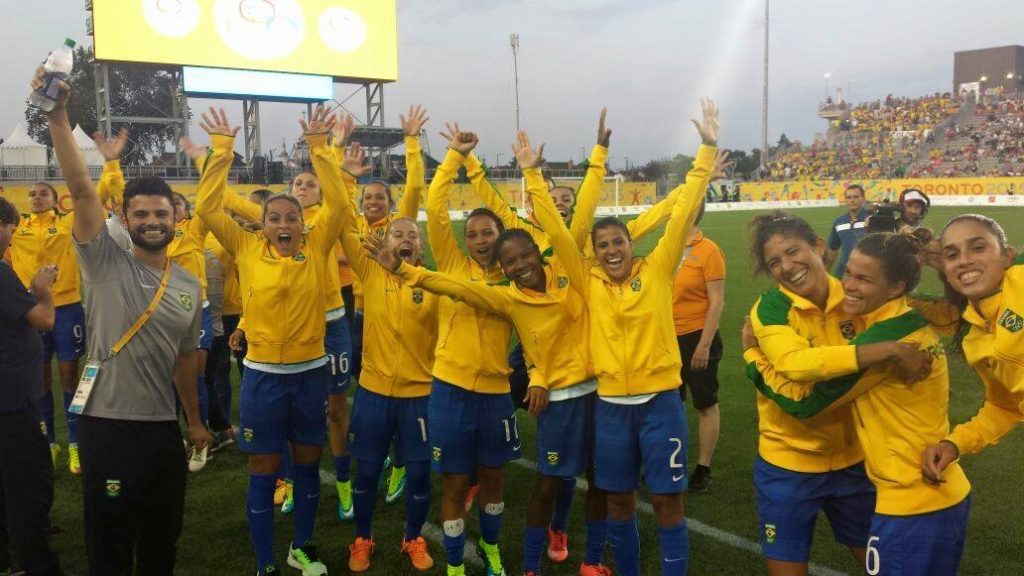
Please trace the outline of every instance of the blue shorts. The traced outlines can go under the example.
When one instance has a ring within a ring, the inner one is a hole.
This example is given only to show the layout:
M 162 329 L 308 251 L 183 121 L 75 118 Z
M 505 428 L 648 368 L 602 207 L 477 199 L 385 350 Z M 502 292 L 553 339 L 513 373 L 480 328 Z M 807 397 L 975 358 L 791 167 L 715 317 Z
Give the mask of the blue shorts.
M 868 575 L 902 576 L 954 576 L 957 572 L 964 548 L 970 505 L 970 497 L 966 497 L 961 503 L 946 509 L 924 514 L 905 516 L 874 515 L 871 524 L 865 570 Z
M 325 350 L 329 360 L 328 366 L 330 374 L 329 387 L 329 394 L 344 394 L 350 389 L 350 366 L 352 353 L 351 342 L 351 333 L 347 317 L 343 316 L 339 319 L 327 322 L 324 342 Z
M 326 411 L 329 368 L 323 366 L 294 374 L 278 374 L 265 372 L 247 366 L 244 371 L 240 391 L 240 423 L 241 433 L 240 450 L 251 453 L 276 454 L 281 452 L 286 441 L 307 445 L 321 445 L 326 441 L 327 425 Z
M 866 475 L 863 462 L 844 469 L 820 473 L 805 473 L 792 471 L 772 465 L 758 456 L 754 465 L 754 477 L 760 526 L 760 542 L 766 558 L 788 562 L 805 562 L 809 560 L 815 524 L 820 510 L 824 510 L 837 542 L 848 547 L 862 548 L 866 545 L 875 503 L 875 489 Z
M 348 449 L 356 461 L 384 462 L 393 441 L 396 437 L 405 462 L 425 462 L 430 460 L 430 447 L 428 441 L 428 406 L 429 396 L 410 398 L 397 398 L 381 395 L 361 387 L 356 391 L 348 434 Z
M 514 406 L 509 393 L 487 394 L 472 392 L 434 378 L 429 401 L 429 439 L 431 447 L 432 466 L 434 471 L 445 474 L 469 474 L 475 472 L 477 465 L 496 468 L 518 458 L 521 453 L 522 442 L 518 433 Z
M 687 458 L 688 430 L 685 410 L 678 390 L 658 393 L 646 403 L 634 405 L 620 405 L 598 398 L 595 413 L 595 479 L 598 488 L 610 492 L 632 492 L 640 486 L 641 469 L 649 492 L 655 494 L 674 494 L 684 492 L 687 487 Z
M 202 309 L 200 337 L 197 349 L 206 350 L 210 350 L 213 342 L 212 311 L 211 306 L 208 305 Z
M 544 475 L 563 478 L 574 477 L 584 473 L 592 464 L 594 429 L 594 414 L 597 395 L 595 391 L 583 396 L 549 403 L 546 409 L 538 415 L 536 438 L 538 471 Z
M 44 350 L 44 363 L 48 364 L 55 353 L 59 362 L 72 362 L 77 360 L 84 354 L 85 338 L 85 323 L 84 310 L 81 303 L 77 302 L 55 308 L 55 318 L 53 330 L 40 332 Z

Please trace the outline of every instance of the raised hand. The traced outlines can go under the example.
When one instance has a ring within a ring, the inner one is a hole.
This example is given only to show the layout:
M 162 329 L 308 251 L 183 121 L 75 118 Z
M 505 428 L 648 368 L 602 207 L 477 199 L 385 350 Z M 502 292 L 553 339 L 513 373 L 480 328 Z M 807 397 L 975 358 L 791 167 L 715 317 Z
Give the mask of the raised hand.
M 610 138 L 612 133 L 612 129 L 607 129 L 605 124 L 606 118 L 607 108 L 603 108 L 600 115 L 597 139 L 597 144 L 598 144 L 607 148 L 610 143 Z
M 537 168 L 543 163 L 543 156 L 544 144 L 541 144 L 536 150 L 532 148 L 528 137 L 525 131 L 520 131 L 517 136 L 517 144 L 513 145 L 512 150 L 515 156 L 520 169 Z
M 367 234 L 361 240 L 361 245 L 371 259 L 375 261 L 385 269 L 391 272 L 396 272 L 400 266 L 402 261 L 398 254 L 398 247 L 388 250 L 386 246 L 386 242 L 383 237 L 379 237 L 375 234 Z
M 93 134 L 92 138 L 99 151 L 104 157 L 106 161 L 119 160 L 127 143 L 129 134 L 127 128 L 121 128 L 114 139 L 109 139 L 102 133 L 98 131 Z
M 440 132 L 440 135 L 448 141 L 448 147 L 463 155 L 467 155 L 475 148 L 479 141 L 477 136 L 473 133 L 469 132 L 462 132 L 457 123 L 451 124 L 445 123 L 446 131 Z
M 333 138 L 333 145 L 339 147 L 345 147 L 355 130 L 354 119 L 350 114 L 342 114 L 340 118 L 335 122 L 332 130 Z
M 328 113 L 326 109 L 322 104 L 318 104 L 314 110 L 311 117 L 308 122 L 304 118 L 300 118 L 299 122 L 305 135 L 324 134 L 332 132 L 333 127 L 335 123 L 335 117 L 333 113 Z
M 179 141 L 179 144 L 182 150 L 190 160 L 195 160 L 207 154 L 208 148 L 207 146 L 198 145 L 187 136 L 183 136 Z
M 400 115 L 400 120 L 405 136 L 416 136 L 420 134 L 423 126 L 429 119 L 424 108 L 419 105 L 409 107 L 408 116 Z
M 231 125 L 223 108 L 217 109 L 211 107 L 208 112 L 203 112 L 198 126 L 211 135 L 215 134 L 235 137 L 241 127 Z
M 702 121 L 692 120 L 701 136 L 703 144 L 711 146 L 717 146 L 719 127 L 718 109 L 714 103 L 710 98 L 702 98 L 701 103 L 703 115 Z
M 354 142 L 346 149 L 342 165 L 342 169 L 348 172 L 357 178 L 364 175 L 370 171 L 371 167 L 365 163 L 365 152 L 358 142 Z
M 734 164 L 734 162 L 729 161 L 729 152 L 724 150 L 718 150 L 715 158 L 710 177 L 710 181 L 727 178 L 727 172 Z
M 49 118 L 57 114 L 66 114 L 66 108 L 71 89 L 69 84 L 61 80 L 55 80 L 59 89 L 58 96 L 54 108 L 46 113 Z M 41 89 L 45 87 L 45 70 L 41 67 L 36 69 L 31 81 L 30 86 L 33 91 Z

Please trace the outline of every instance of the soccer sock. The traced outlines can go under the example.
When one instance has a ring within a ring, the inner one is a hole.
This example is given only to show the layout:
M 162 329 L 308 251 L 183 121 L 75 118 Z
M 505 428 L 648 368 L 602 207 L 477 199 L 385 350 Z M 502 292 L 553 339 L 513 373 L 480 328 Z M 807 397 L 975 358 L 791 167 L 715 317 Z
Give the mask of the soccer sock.
M 564 532 L 567 527 L 570 513 L 576 490 L 577 477 L 572 477 L 563 479 L 556 497 L 555 506 L 550 528 L 555 531 Z
M 52 391 L 45 391 L 40 401 L 40 409 L 44 426 L 45 424 L 47 438 L 50 444 L 56 443 L 55 427 L 54 420 L 54 397 Z
M 602 563 L 605 547 L 608 537 L 608 520 L 600 520 L 586 522 L 585 547 L 585 553 L 584 564 L 595 565 Z
M 504 506 L 503 502 L 487 504 L 479 509 L 479 520 L 481 536 L 485 543 L 494 545 L 498 544 L 503 516 Z
M 404 468 L 405 466 L 404 454 L 402 450 L 400 442 L 399 443 L 396 438 L 392 443 L 392 453 L 393 457 L 392 462 L 394 468 Z
M 447 563 L 451 566 L 459 566 L 463 564 L 466 538 L 464 530 L 465 526 L 465 522 L 461 519 L 449 520 L 443 522 L 443 530 L 444 534 L 443 541 L 446 549 Z
M 635 515 L 632 519 L 624 521 L 608 520 L 608 534 L 619 576 L 639 576 L 639 535 Z
M 662 574 L 686 574 L 688 566 L 689 544 L 687 524 L 685 519 L 674 527 L 658 527 L 659 544 L 662 558 Z
M 69 443 L 73 444 L 77 444 L 78 434 L 78 428 L 79 416 L 68 411 L 74 397 L 74 392 L 63 391 L 63 403 L 69 438 Z
M 293 466 L 290 447 L 286 441 L 282 455 L 282 461 L 278 473 L 278 478 L 284 480 L 293 480 Z
M 319 466 L 318 462 L 300 464 L 298 463 L 293 464 L 294 492 L 294 528 L 293 547 L 303 546 L 312 539 L 320 493 Z
M 351 456 L 349 455 L 345 455 L 343 456 L 334 456 L 333 459 L 335 467 L 337 481 L 346 482 L 350 480 Z
M 258 565 L 260 568 L 274 563 L 273 542 L 273 497 L 275 478 L 275 474 L 250 474 L 247 498 L 248 521 L 250 536 Z
M 541 566 L 541 555 L 546 545 L 547 539 L 547 531 L 546 527 L 539 527 L 527 526 L 524 542 L 523 570 L 527 572 L 531 571 L 539 573 Z
M 205 426 L 207 424 L 209 417 L 209 394 L 205 384 L 205 375 L 201 374 L 197 378 L 197 384 L 198 400 L 201 423 Z
M 408 462 L 407 468 L 405 500 L 406 518 L 405 540 L 412 540 L 420 536 L 423 525 L 427 518 L 429 511 L 431 489 L 430 484 L 430 464 L 426 461 L 419 462 Z
M 355 531 L 355 536 L 369 539 L 372 535 L 372 521 L 377 492 L 376 488 L 381 474 L 380 462 L 361 460 L 357 462 L 356 473 L 353 485 L 353 496 Z

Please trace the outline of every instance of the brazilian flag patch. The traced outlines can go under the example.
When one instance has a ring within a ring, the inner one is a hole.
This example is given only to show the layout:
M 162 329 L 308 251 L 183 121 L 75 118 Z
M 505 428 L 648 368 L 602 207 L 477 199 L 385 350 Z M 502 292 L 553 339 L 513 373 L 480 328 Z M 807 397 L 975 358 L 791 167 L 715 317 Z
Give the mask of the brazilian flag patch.
M 121 494 L 122 487 L 121 485 L 121 481 L 117 479 L 106 479 L 105 484 L 106 496 L 111 499 L 118 498 Z
M 552 466 L 557 466 L 560 460 L 560 456 L 558 452 L 547 452 L 546 458 L 548 463 Z
M 435 461 L 440 462 L 442 455 L 442 448 L 436 446 L 432 448 L 432 459 Z
M 630 284 L 632 291 L 636 292 L 640 292 L 642 285 L 641 279 L 639 278 L 635 278 Z
M 1007 308 L 998 320 L 998 324 L 1007 330 L 1012 333 L 1016 333 L 1024 329 L 1024 318 L 1012 310 Z

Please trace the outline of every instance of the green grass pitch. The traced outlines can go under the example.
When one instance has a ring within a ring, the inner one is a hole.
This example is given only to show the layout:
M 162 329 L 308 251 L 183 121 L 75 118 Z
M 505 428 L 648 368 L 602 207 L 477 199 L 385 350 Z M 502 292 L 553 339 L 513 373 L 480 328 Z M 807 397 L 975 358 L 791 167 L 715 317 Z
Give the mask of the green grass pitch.
M 721 325 L 726 353 L 720 368 L 721 436 L 713 463 L 714 481 L 708 493 L 685 496 L 686 514 L 703 525 L 699 531 L 692 526 L 690 574 L 713 575 L 766 574 L 761 557 L 742 542 L 757 542 L 758 534 L 752 479 L 757 433 L 755 390 L 744 377 L 738 335 L 742 320 L 759 293 L 771 286 L 767 280 L 751 278 L 746 225 L 752 212 L 708 212 L 703 227 L 708 236 L 721 245 L 728 258 L 727 303 Z M 231 447 L 212 459 L 204 471 L 189 477 L 184 532 L 180 541 L 176 574 L 184 576 L 240 575 L 256 573 L 245 520 L 246 469 L 244 455 Z M 967 545 L 960 573 L 966 575 L 1024 575 L 1024 557 L 1019 552 L 1024 535 L 1021 519 L 1024 435 L 1016 430 L 1001 443 L 963 461 L 974 488 Z M 63 531 L 52 538 L 65 566 L 75 574 L 86 574 L 86 562 L 82 522 L 80 478 L 68 473 L 65 450 L 57 467 L 53 520 Z M 511 463 L 505 473 L 505 513 L 501 545 L 508 575 L 520 574 L 526 503 L 532 485 L 532 471 Z M 386 505 L 381 495 L 375 513 L 374 532 L 377 548 L 369 574 L 388 575 L 415 573 L 398 552 L 404 525 L 402 504 Z M 347 574 L 347 547 L 353 539 L 353 525 L 336 520 L 334 487 L 324 485 L 315 539 L 331 574 Z M 961 359 L 951 359 L 951 422 L 966 421 L 980 406 L 983 386 Z M 827 573 L 861 574 L 847 551 L 834 543 L 825 518 L 818 523 L 812 560 Z M 544 559 L 545 575 L 576 575 L 583 554 L 582 498 L 578 498 L 571 516 L 569 561 L 556 566 Z M 642 574 L 659 574 L 660 566 L 653 515 L 640 511 Z M 1018 208 L 987 208 L 984 212 L 1004 224 L 1015 246 L 1024 244 L 1024 221 Z M 292 528 L 291 518 L 279 516 L 276 521 L 276 554 L 285 574 L 298 573 L 284 564 Z M 832 219 L 842 212 L 839 208 L 795 210 L 825 235 Z M 518 413 L 525 460 L 534 460 L 534 421 L 528 414 Z M 697 449 L 697 417 L 692 407 L 688 409 L 690 428 L 689 466 L 692 471 Z M 937 228 L 962 208 L 934 208 L 926 222 Z M 430 544 L 437 565 L 429 574 L 444 574 L 444 550 L 438 540 Z M 429 523 L 439 526 L 439 481 L 436 477 Z M 473 542 L 479 535 L 475 507 L 467 522 L 468 539 Z M 929 270 L 922 290 L 938 294 L 938 282 Z M 648 237 L 639 243 L 638 253 L 647 253 L 656 240 Z M 58 417 L 59 440 L 67 444 L 63 419 Z M 334 471 L 326 448 L 322 469 Z M 484 574 L 470 562 L 467 574 Z M 605 563 L 614 565 L 609 549 Z

